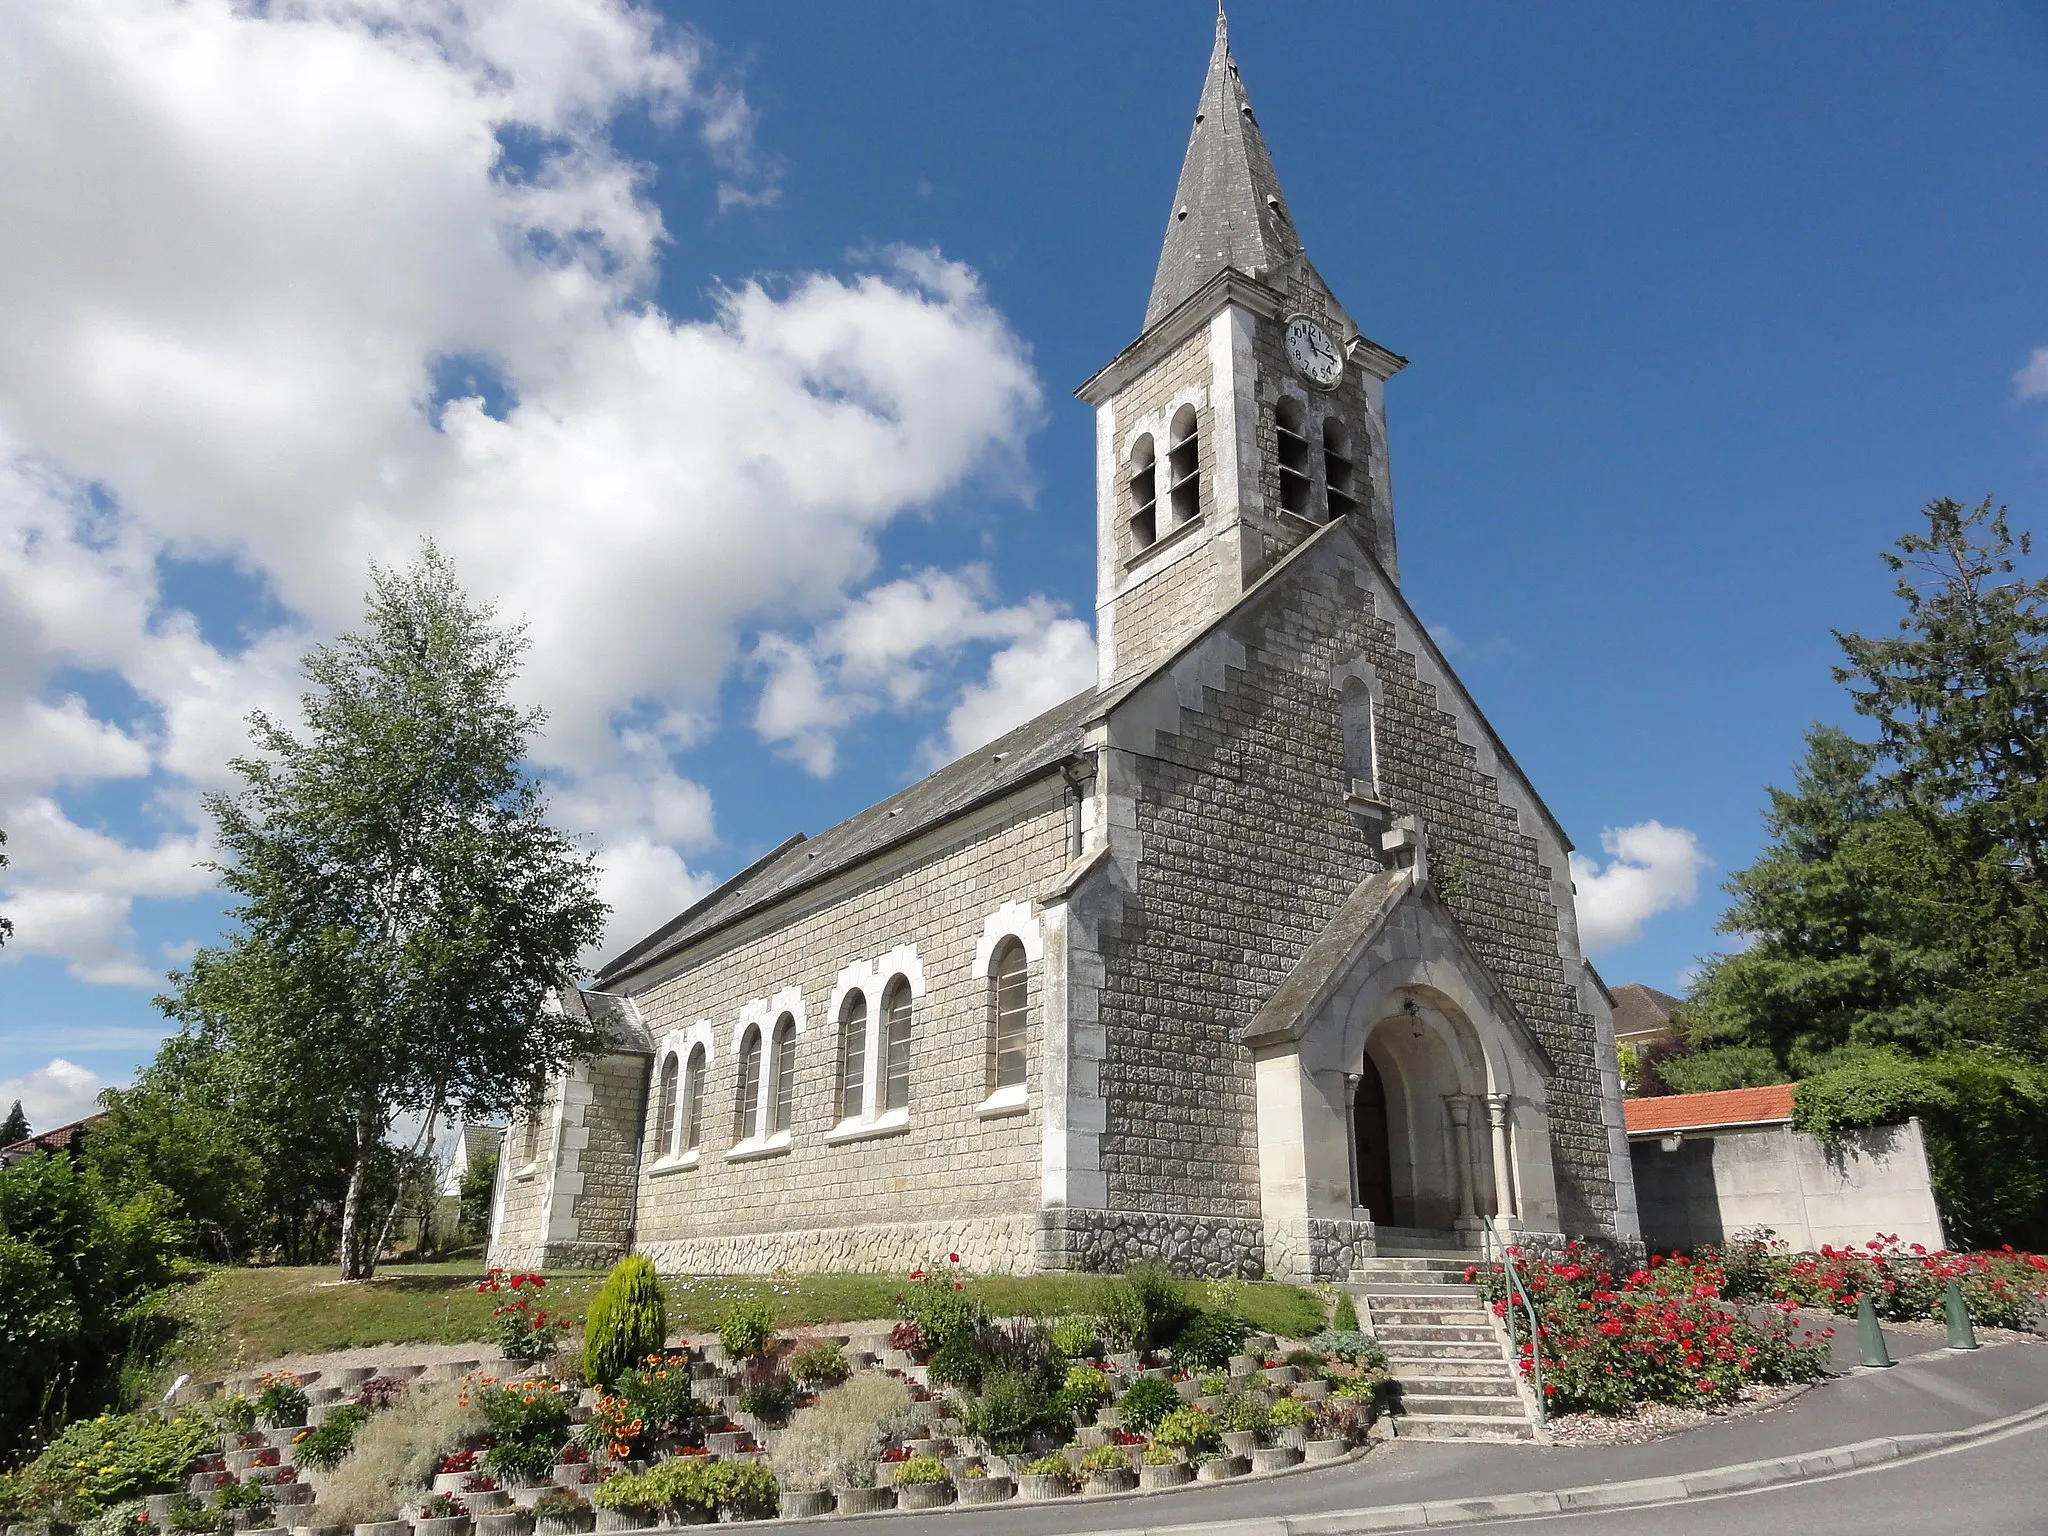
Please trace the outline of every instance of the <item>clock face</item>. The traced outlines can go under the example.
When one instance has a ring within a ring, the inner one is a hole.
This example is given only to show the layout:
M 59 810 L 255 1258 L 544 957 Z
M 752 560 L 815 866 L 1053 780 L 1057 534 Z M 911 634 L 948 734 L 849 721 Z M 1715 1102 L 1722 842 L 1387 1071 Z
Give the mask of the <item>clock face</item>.
M 1291 362 L 1304 377 L 1320 388 L 1334 388 L 1343 376 L 1343 359 L 1337 342 L 1320 322 L 1302 314 L 1288 321 L 1285 331 L 1285 346 Z

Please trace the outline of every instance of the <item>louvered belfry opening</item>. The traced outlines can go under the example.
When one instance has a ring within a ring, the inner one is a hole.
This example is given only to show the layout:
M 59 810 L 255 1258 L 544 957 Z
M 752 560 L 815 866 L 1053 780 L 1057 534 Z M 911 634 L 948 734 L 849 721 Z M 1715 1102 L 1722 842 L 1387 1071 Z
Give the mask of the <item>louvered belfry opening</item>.
M 1356 487 L 1356 473 L 1349 430 L 1338 417 L 1327 417 L 1323 426 L 1324 471 L 1329 514 L 1332 519 L 1347 515 L 1356 509 L 1359 503 Z
M 1310 516 L 1311 484 L 1309 465 L 1309 443 L 1305 432 L 1303 408 L 1300 401 L 1290 396 L 1283 396 L 1275 405 L 1275 420 L 1281 510 L 1306 518 Z
M 1173 418 L 1171 428 L 1172 435 L 1168 458 L 1169 498 L 1175 527 L 1193 520 L 1200 512 L 1199 481 L 1199 449 L 1197 413 L 1192 405 L 1183 405 Z

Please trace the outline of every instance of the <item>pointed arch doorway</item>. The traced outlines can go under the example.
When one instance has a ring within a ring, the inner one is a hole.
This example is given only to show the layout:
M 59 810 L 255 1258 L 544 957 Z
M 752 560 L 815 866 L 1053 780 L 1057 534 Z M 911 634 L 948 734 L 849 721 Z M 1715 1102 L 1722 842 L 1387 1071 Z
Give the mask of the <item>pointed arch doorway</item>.
M 1394 1221 L 1392 1146 L 1386 1087 L 1380 1072 L 1370 1055 L 1364 1056 L 1353 1097 L 1352 1116 L 1356 1189 L 1355 1204 L 1369 1210 L 1374 1221 L 1385 1224 Z

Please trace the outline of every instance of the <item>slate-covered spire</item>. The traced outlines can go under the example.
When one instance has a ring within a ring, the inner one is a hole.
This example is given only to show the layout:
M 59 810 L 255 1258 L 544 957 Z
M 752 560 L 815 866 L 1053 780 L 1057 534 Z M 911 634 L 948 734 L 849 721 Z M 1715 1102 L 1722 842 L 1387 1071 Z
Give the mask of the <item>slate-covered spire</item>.
M 1145 317 L 1148 327 L 1227 266 L 1262 278 L 1302 248 L 1229 46 L 1226 19 L 1219 4 L 1215 41 Z

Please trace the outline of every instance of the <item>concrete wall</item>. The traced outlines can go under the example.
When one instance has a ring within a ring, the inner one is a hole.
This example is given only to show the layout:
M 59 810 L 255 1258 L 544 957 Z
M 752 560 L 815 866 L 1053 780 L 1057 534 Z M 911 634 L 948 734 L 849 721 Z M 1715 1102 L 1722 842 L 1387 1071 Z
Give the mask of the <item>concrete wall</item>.
M 1724 1241 L 1738 1231 L 1767 1226 L 1795 1250 L 1861 1245 L 1881 1232 L 1933 1248 L 1945 1246 L 1918 1119 L 1903 1125 L 1851 1133 L 1837 1148 L 1785 1125 L 1686 1134 L 1670 1152 L 1653 1136 L 1632 1140 L 1631 1152 L 1644 1239 L 1653 1250 L 1679 1249 Z

